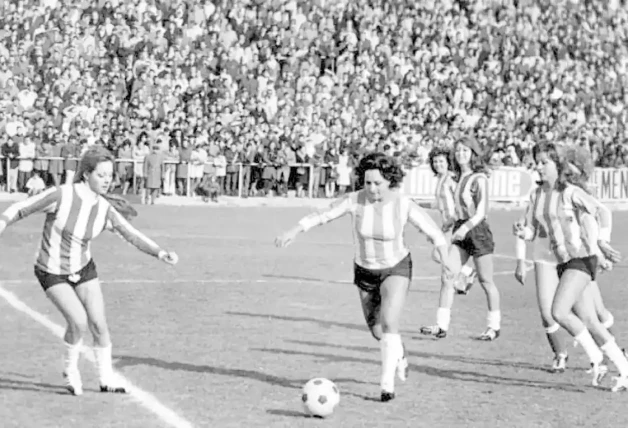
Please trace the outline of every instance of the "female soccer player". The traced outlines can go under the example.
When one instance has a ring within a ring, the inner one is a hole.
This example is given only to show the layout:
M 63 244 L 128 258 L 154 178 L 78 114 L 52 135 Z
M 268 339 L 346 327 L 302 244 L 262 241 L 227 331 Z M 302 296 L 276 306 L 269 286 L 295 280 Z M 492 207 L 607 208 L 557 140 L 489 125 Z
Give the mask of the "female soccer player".
M 75 395 L 82 395 L 82 383 L 78 365 L 84 335 L 89 328 L 94 338 L 101 392 L 126 393 L 126 387 L 114 374 L 112 366 L 112 347 L 105 315 L 104 303 L 95 263 L 92 258 L 90 248 L 92 240 L 105 230 L 114 231 L 140 250 L 170 264 L 176 264 L 178 259 L 176 253 L 163 250 L 155 243 L 131 226 L 127 221 L 111 204 L 105 196 L 112 182 L 114 157 L 103 147 L 96 147 L 88 150 L 82 157 L 73 183 L 50 189 L 36 196 L 13 205 L 0 215 L 0 234 L 10 225 L 36 212 L 46 212 L 42 238 L 35 265 L 35 275 L 49 298 L 68 322 L 64 338 L 66 349 L 64 376 L 68 390 Z
M 549 248 L 557 262 L 556 269 L 559 281 L 552 303 L 551 315 L 556 322 L 574 336 L 592 361 L 593 383 L 597 384 L 604 372 L 599 369 L 603 360 L 603 352 L 619 370 L 620 376 L 616 378 L 612 391 L 619 391 L 628 388 L 628 360 L 612 336 L 599 320 L 595 310 L 594 299 L 590 297 L 589 285 L 596 277 L 599 256 L 614 262 L 620 261 L 620 254 L 610 246 L 610 230 L 612 222 L 611 212 L 579 186 L 572 184 L 582 182 L 585 172 L 567 159 L 560 159 L 555 147 L 550 146 L 538 150 L 537 161 L 541 181 L 556 183 L 551 187 L 547 186 L 544 190 L 547 201 L 544 212 L 539 212 L 538 203 L 531 213 L 536 213 L 524 227 L 516 226 L 516 235 L 529 241 L 536 235 L 546 233 L 548 237 Z M 592 248 L 586 235 L 587 231 L 583 226 L 583 214 L 588 214 L 599 219 L 598 248 Z
M 453 228 L 456 217 L 454 196 L 456 185 L 453 172 L 450 169 L 450 165 L 451 153 L 449 149 L 443 146 L 437 146 L 430 151 L 428 159 L 431 168 L 437 178 L 435 197 L 433 208 L 438 210 L 441 216 L 442 222 L 442 230 L 447 234 Z M 454 282 L 454 286 L 457 294 L 467 294 L 474 282 L 476 274 L 469 260 L 462 268 L 460 273 L 462 278 Z M 460 282 L 464 283 L 462 287 L 457 287 Z
M 551 309 L 559 280 L 556 270 L 557 261 L 551 250 L 551 246 L 546 232 L 548 228 L 545 213 L 549 212 L 549 205 L 552 200 L 552 191 L 558 178 L 557 167 L 552 157 L 559 159 L 554 154 L 556 150 L 555 146 L 551 144 L 533 147 L 533 156 L 538 165 L 539 170 L 544 169 L 544 165 L 538 162 L 540 153 L 551 153 L 546 162 L 554 162 L 552 169 L 546 168 L 547 172 L 537 188 L 531 195 L 531 199 L 526 211 L 525 219 L 513 227 L 515 235 L 523 228 L 534 225 L 535 235 L 531 236 L 534 242 L 533 253 L 537 299 L 543 325 L 551 348 L 554 353 L 552 371 L 561 373 L 565 370 L 568 357 L 564 341 L 560 336 L 560 325 L 552 318 Z M 604 306 L 602 298 L 597 282 L 593 281 L 586 290 L 589 298 L 593 299 L 598 318 L 605 328 L 610 329 L 614 322 L 613 316 Z M 587 245 L 599 251 L 597 246 L 598 234 L 598 225 L 596 219 L 585 212 L 581 217 L 581 224 L 587 240 Z M 526 247 L 525 239 L 517 238 L 516 246 L 517 262 L 515 273 L 515 277 L 522 285 L 525 281 L 525 269 Z M 599 380 L 606 372 L 606 367 L 599 365 L 599 361 L 592 361 L 592 370 L 596 375 L 593 382 L 597 384 Z M 565 160 L 574 164 L 578 163 L 574 151 L 570 150 L 563 155 Z M 584 165 L 580 167 L 583 171 L 587 169 Z M 587 173 L 583 178 L 589 178 Z
M 412 276 L 412 262 L 409 250 L 404 241 L 404 230 L 408 221 L 427 235 L 437 249 L 442 268 L 443 280 L 451 281 L 451 277 L 447 259 L 447 242 L 442 232 L 429 215 L 408 198 L 401 196 L 398 189 L 404 175 L 401 168 L 393 158 L 381 153 L 373 153 L 362 158 L 356 171 L 358 182 L 362 190 L 348 194 L 333 204 L 325 211 L 306 216 L 294 227 L 278 237 L 276 241 L 277 246 L 284 247 L 291 243 L 299 234 L 348 214 L 352 215 L 355 247 L 354 282 L 358 288 L 365 320 L 373 336 L 380 341 L 382 364 L 381 389 L 381 400 L 385 402 L 394 398 L 395 370 L 402 381 L 406 379 L 407 361 L 399 332 L 400 318 Z
M 477 142 L 470 138 L 464 137 L 456 143 L 453 169 L 459 179 L 454 195 L 457 218 L 453 226 L 452 245 L 449 255 L 455 273 L 472 257 L 475 264 L 478 277 L 487 297 L 488 307 L 487 329 L 479 336 L 479 340 L 490 341 L 499 338 L 501 319 L 499 292 L 493 281 L 493 261 L 494 243 L 492 233 L 486 220 L 488 212 L 488 183 L 487 170 L 482 158 L 482 152 Z M 421 333 L 441 338 L 446 337 L 450 322 L 454 291 L 452 282 L 444 281 L 441 288 L 439 306 L 437 313 L 436 325 L 421 327 Z

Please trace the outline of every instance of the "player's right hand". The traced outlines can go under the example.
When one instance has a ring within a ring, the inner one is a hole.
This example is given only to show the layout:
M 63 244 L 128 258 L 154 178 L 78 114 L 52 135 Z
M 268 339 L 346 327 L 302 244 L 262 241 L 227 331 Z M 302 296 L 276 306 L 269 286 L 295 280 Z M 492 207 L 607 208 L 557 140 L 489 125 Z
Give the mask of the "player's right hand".
M 523 239 L 525 239 L 525 226 L 524 222 L 520 221 L 518 221 L 514 223 L 513 228 L 513 234 L 517 237 Z
M 526 271 L 525 262 L 523 261 L 517 261 L 517 263 L 514 274 L 515 278 L 521 285 L 525 285 Z
M 297 233 L 294 232 L 294 230 L 290 230 L 286 232 L 285 232 L 277 237 L 275 240 L 275 245 L 280 248 L 282 248 L 286 247 L 292 243 L 296 237 Z

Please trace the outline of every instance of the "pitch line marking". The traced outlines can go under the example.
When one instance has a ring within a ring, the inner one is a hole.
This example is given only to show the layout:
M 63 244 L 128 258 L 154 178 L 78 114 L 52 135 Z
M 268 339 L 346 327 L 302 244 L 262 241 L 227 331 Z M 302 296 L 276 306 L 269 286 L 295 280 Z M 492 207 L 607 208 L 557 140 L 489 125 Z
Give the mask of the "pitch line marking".
M 193 428 L 192 424 L 181 416 L 161 403 L 158 399 L 151 394 L 134 385 L 126 378 L 118 372 L 117 373 L 128 386 L 128 396 L 137 402 L 143 407 L 158 417 L 161 421 L 174 428 Z M 65 331 L 62 327 L 53 322 L 44 315 L 36 311 L 20 300 L 16 295 L 5 289 L 0 282 L 0 296 L 10 305 L 18 311 L 28 316 L 51 332 L 55 336 L 62 339 L 64 335 Z M 88 361 L 95 365 L 96 363 L 92 350 L 84 346 L 82 351 Z

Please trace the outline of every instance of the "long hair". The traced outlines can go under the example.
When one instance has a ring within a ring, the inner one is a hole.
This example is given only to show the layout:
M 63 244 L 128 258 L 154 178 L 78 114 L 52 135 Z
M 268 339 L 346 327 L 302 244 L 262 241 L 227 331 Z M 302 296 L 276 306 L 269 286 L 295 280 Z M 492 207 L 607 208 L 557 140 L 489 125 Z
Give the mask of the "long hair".
M 584 147 L 576 146 L 569 146 L 562 151 L 560 161 L 558 165 L 559 181 L 559 188 L 563 189 L 568 184 L 574 185 L 580 187 L 588 193 L 592 193 L 588 183 L 594 171 L 594 166 L 591 154 Z
M 384 179 L 390 182 L 390 188 L 393 189 L 398 188 L 401 184 L 405 175 L 404 171 L 398 162 L 392 157 L 380 152 L 374 152 L 363 157 L 360 161 L 356 169 L 357 185 L 360 190 L 364 187 L 365 172 L 371 170 L 378 170 Z
M 444 156 L 447 161 L 448 165 L 448 170 L 451 170 L 452 166 L 452 151 L 448 147 L 444 146 L 435 146 L 429 153 L 428 158 L 428 162 L 431 169 L 436 176 L 437 172 L 435 169 L 434 164 L 434 160 L 439 156 Z
M 469 163 L 470 170 L 474 173 L 483 173 L 488 176 L 490 175 L 490 171 L 486 164 L 486 162 L 480 149 L 478 144 L 474 141 L 470 143 L 464 139 L 457 142 L 454 146 L 454 152 L 456 146 L 460 144 L 464 145 L 471 149 L 471 155 Z M 452 165 L 452 169 L 456 176 L 455 180 L 459 180 L 461 173 L 461 169 L 459 164 L 454 154 L 452 157 L 453 160 Z
M 91 174 L 97 167 L 100 164 L 104 162 L 110 162 L 114 164 L 115 158 L 109 150 L 101 146 L 97 145 L 89 148 L 83 155 L 79 161 L 78 167 L 73 180 L 74 183 L 80 183 L 85 181 L 87 175 Z M 103 196 L 111 205 L 115 209 L 124 217 L 129 220 L 137 216 L 138 214 L 128 201 L 120 196 L 111 194 L 104 194 Z

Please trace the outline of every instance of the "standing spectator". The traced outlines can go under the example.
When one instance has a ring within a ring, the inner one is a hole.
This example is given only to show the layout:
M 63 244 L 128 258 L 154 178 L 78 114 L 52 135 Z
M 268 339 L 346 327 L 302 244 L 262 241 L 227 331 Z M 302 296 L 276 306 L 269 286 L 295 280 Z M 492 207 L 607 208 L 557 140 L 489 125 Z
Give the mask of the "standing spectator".
M 36 153 L 36 146 L 30 136 L 25 136 L 23 140 L 19 145 L 19 155 L 20 159 L 18 169 L 18 182 L 17 187 L 19 192 L 26 192 L 26 184 L 32 175 L 33 169 L 33 163 Z
M 5 144 L 1 148 L 1 152 L 4 159 L 7 170 L 5 175 L 7 178 L 7 192 L 12 193 L 16 192 L 18 190 L 17 186 L 18 182 L 19 150 L 12 137 L 9 137 Z
M 162 182 L 164 161 L 162 154 L 160 153 L 161 145 L 161 140 L 152 146 L 152 152 L 145 157 L 143 165 L 143 175 L 145 178 L 146 198 L 141 200 L 142 202 L 147 204 L 150 199 L 150 204 L 154 205 L 156 199 L 162 186 Z

